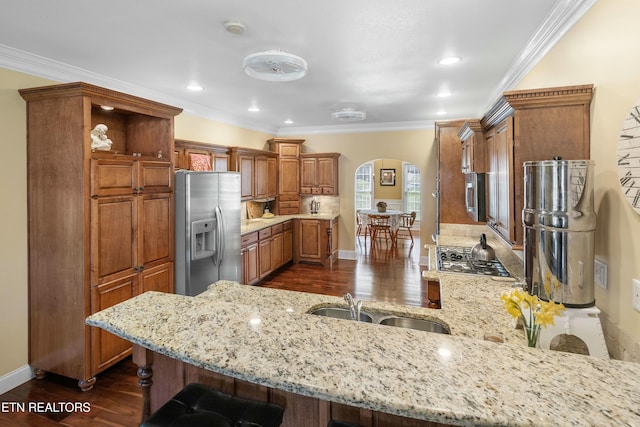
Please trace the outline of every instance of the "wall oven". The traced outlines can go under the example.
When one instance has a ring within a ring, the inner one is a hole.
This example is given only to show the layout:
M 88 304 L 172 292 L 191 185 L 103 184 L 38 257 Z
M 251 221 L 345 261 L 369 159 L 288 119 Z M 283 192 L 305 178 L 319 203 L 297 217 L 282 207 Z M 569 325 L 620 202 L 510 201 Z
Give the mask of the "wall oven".
M 469 173 L 465 175 L 465 201 L 466 211 L 475 222 L 486 222 L 485 175 L 484 173 Z

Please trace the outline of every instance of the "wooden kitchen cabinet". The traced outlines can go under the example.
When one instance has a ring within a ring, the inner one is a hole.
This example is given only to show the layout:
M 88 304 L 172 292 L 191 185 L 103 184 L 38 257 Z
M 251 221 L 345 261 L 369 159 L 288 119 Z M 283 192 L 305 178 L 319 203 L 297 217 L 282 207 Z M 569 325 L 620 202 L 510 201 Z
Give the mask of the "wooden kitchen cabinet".
M 84 83 L 66 84 L 19 90 L 27 104 L 27 145 L 29 256 L 29 362 L 38 378 L 49 372 L 76 379 L 81 389 L 88 390 L 93 386 L 97 374 L 130 354 L 132 345 L 108 333 L 84 325 L 88 315 L 127 299 L 146 289 L 173 291 L 173 158 L 175 154 L 173 135 L 174 116 L 180 113 L 180 109 Z M 92 152 L 90 132 L 98 123 L 108 126 L 107 136 L 112 140 L 111 150 Z M 111 111 L 102 110 L 101 106 L 114 107 Z
M 260 155 L 255 157 L 255 174 L 254 179 L 255 199 L 274 199 L 277 194 L 277 158 L 270 156 L 264 156 Z
M 557 156 L 565 160 L 585 160 L 590 158 L 590 105 L 593 93 L 593 85 L 574 86 L 505 92 L 501 98 L 481 120 L 481 125 L 485 128 L 488 158 L 488 190 L 489 212 L 488 224 L 507 242 L 514 248 L 518 249 L 522 248 L 524 231 L 521 218 L 524 201 L 524 175 L 523 162 L 530 161 L 550 160 Z
M 487 168 L 486 163 L 486 146 L 483 132 L 484 130 L 479 120 L 468 120 L 462 126 L 458 133 L 462 146 L 462 156 L 461 167 L 462 173 L 485 173 Z
M 241 236 L 241 247 L 242 269 L 243 276 L 242 281 L 243 284 L 252 285 L 258 283 L 260 279 L 259 250 L 258 241 L 259 239 L 258 232 L 254 232 Z
M 435 123 L 435 143 L 438 155 L 437 186 L 436 197 L 438 227 L 440 223 L 459 224 L 477 224 L 467 213 L 465 202 L 465 177 L 460 168 L 461 160 L 461 151 L 458 133 L 464 122 L 460 121 L 444 121 Z
M 208 156 L 210 160 L 213 171 L 229 171 L 229 160 L 228 147 L 220 145 L 184 140 L 175 140 L 175 150 L 177 154 L 177 158 L 174 162 L 176 169 L 190 169 L 190 154 L 198 154 Z
M 277 178 L 277 194 L 276 213 L 281 215 L 298 214 L 301 212 L 300 199 L 300 158 L 301 148 L 305 140 L 299 139 L 287 139 L 276 138 L 268 140 L 269 146 L 271 151 L 278 153 Z
M 250 200 L 259 200 L 272 199 L 276 197 L 277 173 L 277 154 L 271 152 L 238 147 L 232 147 L 228 150 L 230 155 L 229 162 L 229 170 L 236 171 L 241 173 L 241 200 L 245 201 Z
M 302 262 L 318 263 L 326 266 L 337 259 L 338 241 L 338 223 L 337 218 L 332 220 L 318 219 L 294 219 L 294 263 Z
M 282 263 L 283 265 L 293 260 L 293 221 L 286 221 L 283 225 L 283 256 Z
M 256 284 L 265 277 L 285 264 L 292 260 L 292 221 L 286 221 L 286 222 L 263 228 L 257 231 L 243 235 L 241 238 L 241 250 L 243 266 L 243 276 L 242 283 L 251 285 Z
M 338 165 L 339 153 L 316 153 L 312 154 L 300 154 L 300 193 L 303 195 L 337 195 L 339 186 L 338 177 Z

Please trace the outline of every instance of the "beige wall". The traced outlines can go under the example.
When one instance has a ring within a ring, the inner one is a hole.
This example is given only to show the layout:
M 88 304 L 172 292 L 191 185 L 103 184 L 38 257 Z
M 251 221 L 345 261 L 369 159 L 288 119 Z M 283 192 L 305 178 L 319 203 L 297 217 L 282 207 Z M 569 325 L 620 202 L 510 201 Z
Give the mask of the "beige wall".
M 402 199 L 403 178 L 402 161 L 394 159 L 379 159 L 374 162 L 374 192 L 373 196 L 374 200 L 381 199 Z M 380 173 L 381 169 L 395 169 L 396 177 L 394 186 L 382 185 L 380 183 L 381 174 Z M 435 176 L 435 169 L 434 171 L 432 176 Z
M 434 129 L 420 130 L 367 133 L 300 135 L 291 137 L 306 139 L 302 150 L 306 152 L 341 152 L 339 163 L 340 220 L 339 224 L 340 250 L 351 251 L 355 250 L 355 226 L 354 189 L 355 171 L 362 163 L 378 159 L 397 159 L 400 165 L 402 160 L 413 164 L 421 170 L 422 200 L 421 239 L 426 242 L 435 231 L 435 204 L 431 193 L 435 191 L 435 183 L 437 160 L 434 144 Z M 401 174 L 401 165 L 395 171 Z M 425 255 L 424 249 L 420 248 L 421 255 Z M 373 172 L 379 175 L 379 168 Z
M 605 326 L 623 348 L 619 357 L 625 359 L 632 353 L 640 356 L 640 312 L 634 311 L 631 305 L 631 278 L 640 278 L 640 215 L 636 214 L 623 198 L 618 183 L 616 168 L 616 146 L 622 124 L 630 109 L 640 101 L 640 56 L 636 45 L 640 37 L 640 27 L 637 22 L 640 15 L 640 3 L 636 0 L 600 0 L 519 84 L 518 89 L 594 83 L 595 95 L 591 107 L 591 159 L 595 160 L 595 207 L 597 215 L 596 246 L 596 255 L 608 264 L 609 288 L 605 290 L 596 286 L 596 304 L 605 314 Z M 620 326 L 620 337 L 615 337 L 614 326 Z
M 2 202 L 0 209 L 1 242 L 0 249 L 0 271 L 2 275 L 0 282 L 0 341 L 4 349 L 0 358 L 0 376 L 24 366 L 27 362 L 28 355 L 27 264 L 27 202 L 26 179 L 26 105 L 16 89 L 53 84 L 50 81 L 0 68 L 0 127 L 2 134 L 0 142 L 4 159 L 3 166 L 0 170 L 0 198 Z
M 619 129 L 628 110 L 640 97 L 640 58 L 635 54 L 634 41 L 640 40 L 640 28 L 635 21 L 640 14 L 640 3 L 635 0 L 604 0 L 597 3 L 530 74 L 520 83 L 519 88 L 527 88 L 588 83 L 596 84 L 596 93 L 592 107 L 592 158 L 596 160 L 596 209 L 598 216 L 596 252 L 609 266 L 609 290 L 596 289 L 597 302 L 611 323 L 621 327 L 620 340 L 625 347 L 637 346 L 640 339 L 640 313 L 631 310 L 631 277 L 640 278 L 640 244 L 635 237 L 640 236 L 640 216 L 634 213 L 622 198 L 617 183 L 615 150 Z M 1 171 L 2 207 L 0 213 L 2 228 L 1 270 L 3 277 L 0 289 L 0 341 L 5 349 L 0 357 L 0 377 L 27 364 L 27 253 L 26 194 L 26 140 L 25 105 L 16 90 L 20 88 L 38 86 L 53 83 L 36 77 L 0 69 L 0 128 L 2 132 L 2 152 L 5 158 Z M 341 249 L 353 250 L 354 204 L 353 182 L 356 168 L 364 162 L 380 158 L 406 160 L 418 166 L 422 172 L 423 196 L 423 215 L 422 238 L 426 241 L 433 231 L 435 210 L 430 194 L 435 190 L 434 183 L 436 161 L 432 130 L 417 131 L 316 135 L 299 135 L 306 140 L 305 150 L 309 152 L 340 152 L 340 206 L 342 217 L 340 224 Z M 183 114 L 176 119 L 176 137 L 225 145 L 242 145 L 254 148 L 266 148 L 263 142 L 271 136 Z

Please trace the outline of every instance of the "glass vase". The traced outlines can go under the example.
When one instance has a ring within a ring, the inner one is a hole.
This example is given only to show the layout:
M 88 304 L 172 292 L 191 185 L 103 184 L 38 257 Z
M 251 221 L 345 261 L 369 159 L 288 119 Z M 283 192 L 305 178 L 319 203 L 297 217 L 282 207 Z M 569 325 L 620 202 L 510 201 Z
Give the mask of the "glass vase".
M 539 343 L 539 338 L 541 327 L 540 325 L 534 325 L 532 326 L 524 325 L 524 328 L 528 347 L 537 348 Z

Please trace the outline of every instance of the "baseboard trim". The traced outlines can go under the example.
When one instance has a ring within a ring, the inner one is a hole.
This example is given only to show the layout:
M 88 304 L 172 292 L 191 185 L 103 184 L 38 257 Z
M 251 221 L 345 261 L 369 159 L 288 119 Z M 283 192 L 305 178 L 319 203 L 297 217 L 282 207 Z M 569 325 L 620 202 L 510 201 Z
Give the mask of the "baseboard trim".
M 14 388 L 27 382 L 34 377 L 30 365 L 25 365 L 21 367 L 0 377 L 0 394 L 6 393 Z
M 357 252 L 352 250 L 339 250 L 338 253 L 338 258 L 340 259 L 357 260 Z

